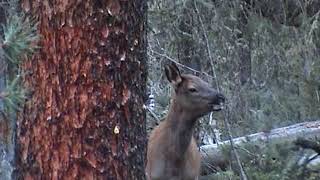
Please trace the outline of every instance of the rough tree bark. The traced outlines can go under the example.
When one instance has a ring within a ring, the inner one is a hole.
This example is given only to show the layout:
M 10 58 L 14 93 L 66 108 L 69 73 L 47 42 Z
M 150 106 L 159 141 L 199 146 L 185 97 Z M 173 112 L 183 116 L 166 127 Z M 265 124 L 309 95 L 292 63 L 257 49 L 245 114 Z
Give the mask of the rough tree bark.
M 100 1 L 96 0 L 76 1 L 21 0 L 22 9 L 36 17 L 39 21 L 38 31 L 41 35 L 40 48 L 39 52 L 26 62 L 23 67 L 26 73 L 25 83 L 31 93 L 31 98 L 27 102 L 18 121 L 17 141 L 19 146 L 17 152 L 18 179 L 119 179 L 144 179 L 144 158 L 146 141 L 144 99 L 146 91 L 146 0 L 135 1 L 115 0 Z

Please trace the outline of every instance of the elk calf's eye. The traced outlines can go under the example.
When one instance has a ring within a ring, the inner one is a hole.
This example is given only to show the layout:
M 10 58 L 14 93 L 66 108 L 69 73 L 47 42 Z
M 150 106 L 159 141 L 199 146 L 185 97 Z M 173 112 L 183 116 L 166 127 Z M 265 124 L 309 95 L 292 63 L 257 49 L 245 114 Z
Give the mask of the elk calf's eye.
M 189 88 L 189 92 L 192 92 L 193 93 L 198 91 L 194 88 Z

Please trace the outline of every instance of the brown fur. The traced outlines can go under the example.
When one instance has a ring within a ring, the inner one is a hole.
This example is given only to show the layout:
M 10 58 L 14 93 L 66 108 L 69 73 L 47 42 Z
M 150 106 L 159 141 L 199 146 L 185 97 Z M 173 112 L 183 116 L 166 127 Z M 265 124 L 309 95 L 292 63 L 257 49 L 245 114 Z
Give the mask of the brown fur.
M 198 179 L 200 168 L 200 154 L 197 147 L 196 142 L 193 136 L 193 131 L 196 120 L 200 117 L 212 111 L 213 111 L 213 105 L 219 104 L 224 101 L 224 96 L 218 93 L 198 77 L 191 75 L 181 75 L 177 67 L 174 64 L 166 68 L 166 74 L 173 87 L 175 92 L 172 97 L 171 104 L 167 117 L 151 133 L 149 138 L 147 154 L 147 158 L 146 175 L 148 180 L 193 180 Z

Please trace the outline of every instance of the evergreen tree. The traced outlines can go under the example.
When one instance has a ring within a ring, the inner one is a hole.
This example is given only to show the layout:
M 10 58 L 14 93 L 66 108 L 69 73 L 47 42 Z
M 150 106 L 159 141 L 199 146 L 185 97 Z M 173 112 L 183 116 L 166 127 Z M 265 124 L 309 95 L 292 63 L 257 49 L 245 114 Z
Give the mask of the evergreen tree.
M 16 115 L 26 98 L 27 94 L 26 90 L 21 86 L 21 82 L 25 73 L 21 71 L 20 67 L 25 57 L 32 54 L 36 48 L 35 43 L 38 38 L 36 34 L 36 24 L 24 14 L 18 11 L 17 1 L 0 1 L 0 14 L 1 18 L 0 39 L 0 176 L 2 180 L 11 179 L 11 174 L 13 170 L 14 153 L 15 145 L 15 137 Z

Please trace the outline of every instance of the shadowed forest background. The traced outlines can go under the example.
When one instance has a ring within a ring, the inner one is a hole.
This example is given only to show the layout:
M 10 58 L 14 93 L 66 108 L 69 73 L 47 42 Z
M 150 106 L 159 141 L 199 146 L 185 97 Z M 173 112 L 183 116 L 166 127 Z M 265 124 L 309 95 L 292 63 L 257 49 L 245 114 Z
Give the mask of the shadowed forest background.
M 147 82 L 148 97 L 145 104 L 147 112 L 146 129 L 148 133 L 162 120 L 168 112 L 171 90 L 163 71 L 164 65 L 171 61 L 176 62 L 181 70 L 185 73 L 190 73 L 198 76 L 210 83 L 213 87 L 224 93 L 227 98 L 226 109 L 222 112 L 210 114 L 199 121 L 195 134 L 199 147 L 215 145 L 229 140 L 229 136 L 240 137 L 259 132 L 270 133 L 274 129 L 294 125 L 299 123 L 318 122 L 320 118 L 320 0 L 234 0 L 230 1 L 216 0 L 148 0 L 147 43 L 146 47 L 148 71 Z M 237 147 L 223 146 L 218 146 L 222 154 L 221 159 L 218 163 L 209 161 L 203 165 L 202 179 L 240 179 L 240 171 L 232 150 L 236 150 L 240 158 L 240 162 L 248 179 L 267 180 L 280 179 L 315 180 L 320 178 L 320 163 L 319 130 L 318 133 L 307 137 L 311 146 L 306 145 L 306 139 L 302 139 L 302 143 L 284 140 L 289 138 L 284 134 L 282 140 L 275 142 L 266 140 L 262 142 L 253 141 Z M 11 174 L 14 170 L 16 113 L 27 98 L 27 93 L 21 85 L 19 77 L 26 74 L 21 74 L 19 62 L 20 55 L 15 56 L 16 51 L 25 51 L 23 55 L 30 54 L 40 49 L 32 43 L 38 40 L 35 30 L 36 23 L 31 20 L 26 21 L 21 14 L 14 16 L 16 9 L 11 9 L 5 0 L 0 1 L 0 23 L 5 24 L 0 29 L 1 34 L 0 45 L 16 32 L 23 32 L 17 48 L 10 51 L 1 46 L 0 53 L 0 179 L 12 179 Z M 320 123 L 315 123 L 315 129 L 320 129 Z M 230 125 L 231 129 L 226 126 L 227 121 Z

